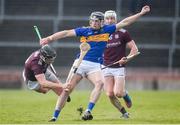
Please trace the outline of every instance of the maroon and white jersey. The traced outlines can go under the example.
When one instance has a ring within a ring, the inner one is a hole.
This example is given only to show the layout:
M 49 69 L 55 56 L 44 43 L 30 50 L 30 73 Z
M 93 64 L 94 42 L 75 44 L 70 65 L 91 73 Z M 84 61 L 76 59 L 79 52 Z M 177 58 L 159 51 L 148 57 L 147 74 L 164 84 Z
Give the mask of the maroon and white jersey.
M 25 66 L 24 71 L 26 80 L 35 81 L 37 81 L 35 77 L 35 75 L 41 74 L 46 72 L 47 69 L 49 65 L 44 62 L 40 59 L 40 52 L 38 51 L 36 51 L 32 53 L 28 58 L 25 63 Z
M 121 58 L 126 56 L 126 44 L 132 40 L 129 34 L 125 29 L 122 29 L 110 35 L 109 40 L 107 43 L 107 44 L 104 54 L 104 64 L 105 66 L 113 63 L 121 59 Z M 121 66 L 118 64 L 111 66 L 112 68 L 123 67 L 125 66 L 123 65 Z

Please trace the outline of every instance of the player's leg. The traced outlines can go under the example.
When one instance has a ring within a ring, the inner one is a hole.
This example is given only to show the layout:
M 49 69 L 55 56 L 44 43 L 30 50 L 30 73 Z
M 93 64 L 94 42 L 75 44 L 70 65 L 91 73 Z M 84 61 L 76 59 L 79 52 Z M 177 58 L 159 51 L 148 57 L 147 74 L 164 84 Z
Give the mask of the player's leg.
M 120 103 L 118 99 L 119 98 L 123 97 L 124 95 L 124 89 L 123 88 L 124 86 L 120 84 L 124 84 L 123 83 L 121 79 L 121 77 L 119 78 L 120 77 L 115 77 L 114 80 L 114 95 L 115 95 L 111 100 L 113 104 L 114 102 L 114 106 L 122 113 L 122 117 L 127 118 L 129 118 L 129 114 L 126 110 Z M 130 101 L 126 102 L 128 101 L 125 101 L 127 106 L 129 106 L 131 103 L 131 99 Z
M 69 95 L 72 91 L 82 78 L 82 76 L 77 74 L 74 74 L 74 75 L 71 80 L 70 83 L 67 83 L 69 87 L 69 91 L 62 90 L 64 91 L 62 93 L 60 97 L 59 95 L 57 102 L 56 103 L 55 110 L 53 116 L 53 118 L 49 121 L 56 121 L 56 120 L 58 117 L 61 111 L 65 105 L 66 101 L 67 100 Z
M 29 80 L 28 79 L 27 84 L 28 89 L 33 90 L 40 93 L 46 94 L 49 90 L 48 88 L 44 88 L 36 81 L 31 81 Z
M 83 64 L 82 66 L 83 60 L 76 73 L 77 74 L 74 74 L 72 78 L 68 80 L 68 83 L 65 83 L 69 86 L 69 90 L 68 92 L 64 90 L 63 91 L 61 95 L 62 96 L 58 98 L 55 109 L 53 116 L 53 118 L 49 121 L 56 121 L 56 120 L 58 117 L 61 111 L 64 106 L 69 95 L 75 87 L 83 77 L 82 77 L 84 73 L 83 66 L 84 68 Z M 76 59 L 73 64 L 73 66 L 76 62 Z
M 48 92 L 50 90 L 47 88 L 42 88 L 40 84 L 36 81 L 31 81 L 26 79 L 25 75 L 25 71 L 24 69 L 22 74 L 24 82 L 27 84 L 27 88 L 31 90 L 33 90 L 37 92 L 42 93 L 44 94 Z
M 109 69 L 105 69 L 103 73 L 104 73 L 104 89 L 106 93 L 106 94 L 108 97 L 111 103 L 114 107 L 118 109 L 119 113 L 120 111 L 122 115 L 127 116 L 128 116 L 128 115 L 125 109 L 121 104 L 117 97 L 114 95 L 114 90 L 113 92 L 114 88 L 114 78 L 111 73 L 111 70 Z M 129 118 L 127 117 L 126 117 L 124 118 Z
M 132 105 L 132 102 L 130 97 L 125 89 L 125 70 L 124 68 L 120 68 L 116 71 L 114 71 L 114 81 L 115 79 L 114 84 L 115 82 L 114 87 L 114 92 L 115 96 L 119 97 L 119 98 L 123 97 L 123 99 L 124 99 L 127 106 L 129 109 Z
M 115 96 L 119 97 L 117 98 L 122 98 L 125 94 L 125 76 L 115 76 L 114 79 L 115 80 L 114 83 L 114 92 Z
M 89 81 L 90 79 L 90 82 L 94 84 L 94 88 L 91 93 L 90 97 L 90 101 L 96 103 L 100 96 L 102 88 L 103 88 L 103 77 L 101 71 L 96 71 L 98 72 L 95 72 L 91 74 L 90 73 L 87 77 Z
M 99 98 L 101 93 L 101 91 L 103 87 L 103 80 L 101 71 L 98 71 L 88 74 L 87 78 L 94 84 L 94 88 L 91 93 L 88 106 L 82 117 L 83 120 L 92 120 L 93 118 L 92 114 L 91 113 L 91 112 L 93 109 L 95 105 L 95 104 Z
M 44 93 L 46 93 L 51 89 L 44 87 L 43 87 L 36 81 L 31 81 L 29 80 L 27 84 L 28 84 L 28 88 L 31 90 L 35 90 L 37 92 L 46 94 Z M 46 79 L 55 83 L 60 84 L 60 83 L 57 77 L 52 73 L 48 70 L 47 70 L 45 74 Z M 53 89 L 57 95 L 61 95 L 60 94 L 62 91 L 62 89 Z

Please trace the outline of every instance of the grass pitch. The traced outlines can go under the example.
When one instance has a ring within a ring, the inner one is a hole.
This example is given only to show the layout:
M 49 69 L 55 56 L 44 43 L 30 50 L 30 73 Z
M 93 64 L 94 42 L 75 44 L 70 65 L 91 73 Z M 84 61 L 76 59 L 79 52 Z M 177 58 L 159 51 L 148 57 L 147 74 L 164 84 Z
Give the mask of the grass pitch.
M 81 104 L 85 109 L 87 105 L 90 92 L 88 91 L 74 91 L 71 95 L 72 101 L 66 105 L 62 111 L 60 116 L 58 120 L 55 124 L 111 124 L 135 124 L 139 123 L 144 124 L 153 124 L 151 123 L 162 124 L 167 123 L 169 124 L 180 123 L 180 91 L 136 91 L 130 92 L 133 102 L 133 108 L 127 109 L 130 114 L 131 119 L 124 119 L 120 118 L 120 114 L 110 103 L 107 97 L 103 93 L 95 107 L 93 113 L 94 119 L 91 121 L 82 121 L 77 109 Z M 0 90 L 0 124 L 52 124 L 47 121 L 52 117 L 57 97 L 53 92 L 50 92 L 45 95 L 37 93 L 33 91 L 21 90 Z M 121 101 L 124 106 L 124 102 L 122 99 Z

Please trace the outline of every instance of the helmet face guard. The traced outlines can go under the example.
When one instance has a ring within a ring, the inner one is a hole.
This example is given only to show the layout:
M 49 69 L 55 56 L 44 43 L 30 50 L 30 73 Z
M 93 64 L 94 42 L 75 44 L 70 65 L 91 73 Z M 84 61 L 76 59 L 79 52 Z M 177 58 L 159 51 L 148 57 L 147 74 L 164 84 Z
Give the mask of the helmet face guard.
M 101 20 L 99 21 L 104 20 L 104 19 L 105 18 L 97 15 L 96 15 L 92 15 L 91 17 L 90 15 L 90 20 Z M 102 20 L 102 18 L 103 18 L 103 19 Z
M 54 49 L 47 45 L 43 46 L 40 50 L 40 57 L 46 64 L 50 64 L 53 63 L 56 57 L 56 51 Z
M 96 11 L 97 12 L 92 12 L 90 16 L 90 20 L 104 20 L 104 14 L 102 12 Z
M 99 20 L 101 24 L 101 28 L 103 26 L 104 18 L 104 14 L 101 12 L 95 11 L 97 12 L 92 12 L 89 18 L 90 23 L 90 25 L 92 21 L 98 21 Z
M 56 57 L 45 57 L 41 55 L 40 58 L 47 64 L 52 64 L 54 61 Z

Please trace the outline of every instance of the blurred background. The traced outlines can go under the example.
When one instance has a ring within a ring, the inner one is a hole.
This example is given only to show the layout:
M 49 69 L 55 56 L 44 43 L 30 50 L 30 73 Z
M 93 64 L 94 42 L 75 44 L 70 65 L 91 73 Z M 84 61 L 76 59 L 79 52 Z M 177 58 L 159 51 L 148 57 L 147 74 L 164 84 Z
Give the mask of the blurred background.
M 34 51 L 40 48 L 38 38 L 33 29 L 34 24 L 38 26 L 42 35 L 43 36 L 47 36 L 61 30 L 70 29 L 82 26 L 88 26 L 88 19 L 91 12 L 96 11 L 100 11 L 104 12 L 110 9 L 116 11 L 119 20 L 136 13 L 140 11 L 142 7 L 147 4 L 151 6 L 151 12 L 137 21 L 137 22 L 126 28 L 134 39 L 141 53 L 137 58 L 128 63 L 127 70 L 126 87 L 130 90 L 179 90 L 180 88 L 180 0 L 0 0 L 0 88 L 7 89 L 11 88 L 16 89 L 25 88 L 21 75 L 26 58 Z M 70 38 L 66 39 L 63 39 L 57 42 L 52 43 L 52 46 L 56 48 L 58 55 L 54 65 L 62 81 L 65 81 L 66 77 L 76 55 L 79 51 L 79 38 Z M 87 81 L 83 80 L 77 87 L 77 89 L 90 89 L 93 87 L 89 84 L 82 84 Z

